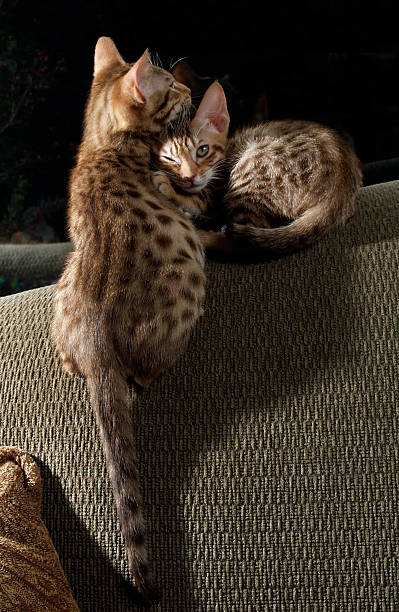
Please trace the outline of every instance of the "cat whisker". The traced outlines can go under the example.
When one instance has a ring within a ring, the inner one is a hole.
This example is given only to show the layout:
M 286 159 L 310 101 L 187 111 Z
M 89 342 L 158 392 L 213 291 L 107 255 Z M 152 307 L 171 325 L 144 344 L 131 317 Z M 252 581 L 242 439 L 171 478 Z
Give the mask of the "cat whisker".
M 150 52 L 150 60 L 152 64 L 158 67 L 163 68 L 162 62 L 160 57 L 158 53 L 156 52 Z
M 189 59 L 189 56 L 184 56 L 186 57 L 182 57 L 177 60 L 170 65 L 169 72 L 172 72 L 173 68 L 181 61 L 186 60 L 184 59 Z

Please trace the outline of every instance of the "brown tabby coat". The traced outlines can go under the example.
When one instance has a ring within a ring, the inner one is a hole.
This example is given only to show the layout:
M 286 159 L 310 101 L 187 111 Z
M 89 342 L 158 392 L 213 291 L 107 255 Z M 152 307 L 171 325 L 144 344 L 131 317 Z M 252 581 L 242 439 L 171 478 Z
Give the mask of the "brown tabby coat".
M 169 73 L 151 64 L 147 52 L 134 64 L 125 64 L 110 38 L 100 38 L 96 46 L 94 78 L 86 110 L 84 136 L 70 181 L 69 228 L 74 248 L 56 288 L 52 333 L 64 366 L 70 372 L 79 371 L 86 377 L 91 400 L 99 426 L 131 570 L 139 590 L 147 600 L 155 597 L 146 554 L 137 461 L 133 446 L 133 422 L 126 379 L 131 377 L 144 387 L 178 359 L 188 342 L 191 330 L 202 310 L 205 283 L 203 250 L 192 223 L 154 188 L 151 178 L 151 154 L 159 145 L 159 138 L 166 123 L 190 104 L 190 93 L 186 87 L 175 83 Z
M 225 151 L 226 157 L 227 183 L 221 212 L 226 228 L 225 232 L 198 232 L 205 248 L 245 254 L 248 250 L 267 251 L 279 253 L 289 252 L 306 246 L 317 240 L 325 233 L 354 214 L 355 199 L 362 182 L 361 165 L 354 152 L 340 135 L 332 129 L 313 122 L 293 120 L 281 120 L 264 123 L 238 131 L 228 140 Z M 187 150 L 188 138 L 184 143 L 181 138 L 168 145 L 181 152 L 174 155 L 183 159 L 188 155 L 194 156 L 195 142 L 191 142 L 191 150 Z M 204 213 L 204 206 L 199 205 L 197 194 L 190 207 L 177 193 L 174 200 L 178 205 Z M 213 114 L 213 122 L 218 112 L 226 118 L 227 111 L 220 94 L 220 106 Z M 216 161 L 209 156 L 202 159 L 202 167 L 209 170 Z M 222 156 L 223 145 L 228 133 L 224 130 L 221 135 L 219 162 Z M 204 135 L 203 142 L 211 145 L 206 132 L 200 132 Z M 195 140 L 194 119 L 191 130 L 191 140 Z M 175 163 L 175 172 L 180 175 L 180 167 Z M 206 201 L 212 200 L 209 191 L 206 195 Z M 167 189 L 164 184 L 161 191 L 167 195 Z M 168 197 L 173 199 L 171 189 Z

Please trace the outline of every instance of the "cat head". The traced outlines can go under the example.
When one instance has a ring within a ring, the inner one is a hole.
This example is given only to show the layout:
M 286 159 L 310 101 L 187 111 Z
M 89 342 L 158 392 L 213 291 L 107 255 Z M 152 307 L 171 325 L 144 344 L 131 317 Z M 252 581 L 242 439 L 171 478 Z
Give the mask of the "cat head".
M 191 101 L 189 89 L 176 81 L 170 73 L 151 63 L 148 50 L 134 63 L 128 63 L 123 60 L 112 40 L 102 36 L 98 41 L 95 49 L 94 76 L 85 118 L 85 137 L 97 146 L 104 144 L 109 136 L 116 132 L 137 131 L 141 133 L 159 133 L 183 111 L 188 112 Z
M 189 193 L 198 193 L 206 187 L 212 179 L 217 178 L 218 170 L 225 156 L 225 149 L 230 121 L 224 90 L 216 80 L 206 91 L 197 111 L 189 126 L 189 130 L 182 134 L 169 139 L 161 146 L 159 153 L 159 165 L 167 172 L 173 183 L 183 190 Z

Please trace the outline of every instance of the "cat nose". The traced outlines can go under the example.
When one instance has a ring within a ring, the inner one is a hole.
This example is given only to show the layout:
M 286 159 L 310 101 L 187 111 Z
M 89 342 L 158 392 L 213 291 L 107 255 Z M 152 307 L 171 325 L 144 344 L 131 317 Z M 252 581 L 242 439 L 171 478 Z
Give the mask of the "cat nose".
M 192 184 L 193 184 L 196 177 L 196 175 L 191 175 L 193 176 L 186 176 L 185 179 L 186 181 L 191 183 Z

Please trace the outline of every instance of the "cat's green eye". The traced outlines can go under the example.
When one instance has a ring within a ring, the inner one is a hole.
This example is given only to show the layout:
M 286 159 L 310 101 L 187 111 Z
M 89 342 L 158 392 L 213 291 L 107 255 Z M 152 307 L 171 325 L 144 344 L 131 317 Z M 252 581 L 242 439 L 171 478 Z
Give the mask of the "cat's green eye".
M 207 145 L 203 145 L 198 148 L 196 153 L 197 157 L 202 158 L 206 156 L 208 154 L 209 150 L 209 146 Z

